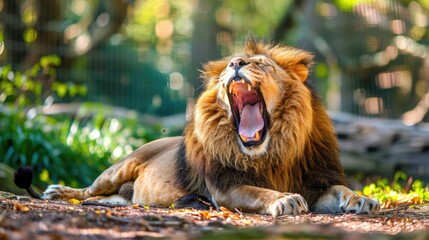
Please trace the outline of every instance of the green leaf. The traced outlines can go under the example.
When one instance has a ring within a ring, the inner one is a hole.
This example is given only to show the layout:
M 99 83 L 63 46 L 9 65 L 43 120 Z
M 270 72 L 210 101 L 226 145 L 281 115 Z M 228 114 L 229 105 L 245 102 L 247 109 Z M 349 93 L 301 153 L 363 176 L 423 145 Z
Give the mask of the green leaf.
M 59 97 L 62 98 L 66 96 L 67 92 L 67 84 L 65 83 L 58 83 L 55 90 Z
M 38 161 L 39 161 L 39 152 L 35 151 L 31 158 L 31 166 L 36 166 Z
M 27 165 L 27 158 L 24 153 L 21 153 L 19 158 L 22 165 Z
M 103 113 L 99 112 L 96 116 L 94 120 L 94 125 L 96 129 L 101 129 L 104 122 L 105 118 Z
M 15 75 L 14 79 L 13 80 L 13 81 L 18 88 L 21 88 L 23 85 L 23 81 L 24 83 L 22 76 L 22 74 L 18 72 Z
M 78 90 L 77 86 L 72 83 L 69 83 L 68 86 L 69 95 L 72 97 L 74 97 L 78 94 Z
M 39 64 L 35 64 L 34 66 L 25 72 L 25 74 L 32 78 L 36 77 L 39 72 L 41 68 Z
M 50 165 L 49 162 L 49 157 L 45 155 L 44 155 L 42 159 L 42 164 L 43 162 L 44 167 L 48 167 Z
M 40 82 L 36 82 L 34 88 L 34 94 L 35 94 L 38 101 L 37 104 L 40 104 L 41 101 L 39 100 L 41 100 L 40 97 L 42 93 L 42 83 Z
M 50 183 L 49 171 L 47 169 L 43 169 L 39 175 L 39 178 L 43 181 L 49 183 Z
M 61 62 L 61 60 L 58 56 L 54 55 L 50 55 L 48 56 L 43 56 L 40 61 L 40 65 L 45 68 L 52 66 L 59 66 Z
M 83 85 L 78 85 L 77 88 L 78 94 L 82 96 L 86 96 L 88 91 L 87 87 Z
M 1 70 L 1 78 L 3 79 L 7 79 L 7 77 L 9 73 L 12 69 L 11 65 L 6 65 L 2 67 Z
M 14 147 L 11 146 L 7 151 L 4 157 L 3 158 L 4 163 L 8 164 L 9 165 L 14 165 L 12 164 L 13 162 L 13 155 L 15 154 L 15 150 Z

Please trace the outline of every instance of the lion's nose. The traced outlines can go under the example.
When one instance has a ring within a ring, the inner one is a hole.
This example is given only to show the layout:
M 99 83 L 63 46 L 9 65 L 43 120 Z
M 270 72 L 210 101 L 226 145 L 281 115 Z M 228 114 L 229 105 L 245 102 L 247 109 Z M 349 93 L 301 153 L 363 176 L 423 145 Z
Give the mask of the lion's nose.
M 247 64 L 242 58 L 238 57 L 235 57 L 237 58 L 233 58 L 229 63 L 228 66 L 237 70 L 238 69 Z

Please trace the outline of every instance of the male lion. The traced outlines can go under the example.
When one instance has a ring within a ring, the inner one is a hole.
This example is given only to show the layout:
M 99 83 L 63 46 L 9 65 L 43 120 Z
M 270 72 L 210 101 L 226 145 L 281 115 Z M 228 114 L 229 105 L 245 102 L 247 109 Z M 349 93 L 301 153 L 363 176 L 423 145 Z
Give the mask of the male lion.
M 223 206 L 227 208 L 274 215 L 302 214 L 309 210 L 318 213 L 364 213 L 373 214 L 378 212 L 379 204 L 378 200 L 359 196 L 345 186 L 346 180 L 339 160 L 338 145 L 331 121 L 316 94 L 306 81 L 313 58 L 311 54 L 302 50 L 290 47 L 269 45 L 248 40 L 242 52 L 221 60 L 209 62 L 203 66 L 202 76 L 205 81 L 205 90 L 197 101 L 193 114 L 184 131 L 184 136 L 160 139 L 143 146 L 106 170 L 88 188 L 78 189 L 57 185 L 50 185 L 43 194 L 43 199 L 68 199 L 72 198 L 100 202 L 168 206 L 183 196 L 193 194 L 204 196 L 216 207 Z M 133 185 L 132 197 L 128 199 L 119 193 L 123 186 Z

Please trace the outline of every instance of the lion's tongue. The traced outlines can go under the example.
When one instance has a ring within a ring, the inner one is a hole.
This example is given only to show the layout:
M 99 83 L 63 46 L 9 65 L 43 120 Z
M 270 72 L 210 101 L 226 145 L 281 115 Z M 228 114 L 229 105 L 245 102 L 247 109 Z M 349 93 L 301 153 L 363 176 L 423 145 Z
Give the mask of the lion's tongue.
M 241 116 L 241 120 L 239 126 L 239 134 L 247 138 L 254 138 L 256 134 L 256 132 L 262 129 L 264 125 L 264 122 L 259 110 L 259 104 L 254 104 L 256 105 L 252 106 L 248 104 L 243 109 Z

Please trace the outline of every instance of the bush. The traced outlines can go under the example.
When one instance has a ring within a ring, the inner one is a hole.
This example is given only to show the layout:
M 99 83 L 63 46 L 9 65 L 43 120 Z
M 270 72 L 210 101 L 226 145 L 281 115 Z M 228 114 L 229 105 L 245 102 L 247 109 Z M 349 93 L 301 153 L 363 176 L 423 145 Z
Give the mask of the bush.
M 112 109 L 96 104 L 87 103 L 72 115 L 63 114 L 51 115 L 44 115 L 39 113 L 38 108 L 40 104 L 51 104 L 56 98 L 67 96 L 71 97 L 87 93 L 85 87 L 67 83 L 58 82 L 55 78 L 55 72 L 53 68 L 59 64 L 59 59 L 53 56 L 42 58 L 38 64 L 23 73 L 13 71 L 9 65 L 1 69 L 0 84 L 0 101 L 2 105 L 0 109 L 0 161 L 14 168 L 23 165 L 31 165 L 36 172 L 34 182 L 36 186 L 44 186 L 54 183 L 66 184 L 75 187 L 87 186 L 106 168 L 146 142 L 158 138 L 163 134 L 160 126 L 144 126 L 136 116 L 111 117 Z M 87 109 L 97 109 L 96 114 L 88 115 Z

